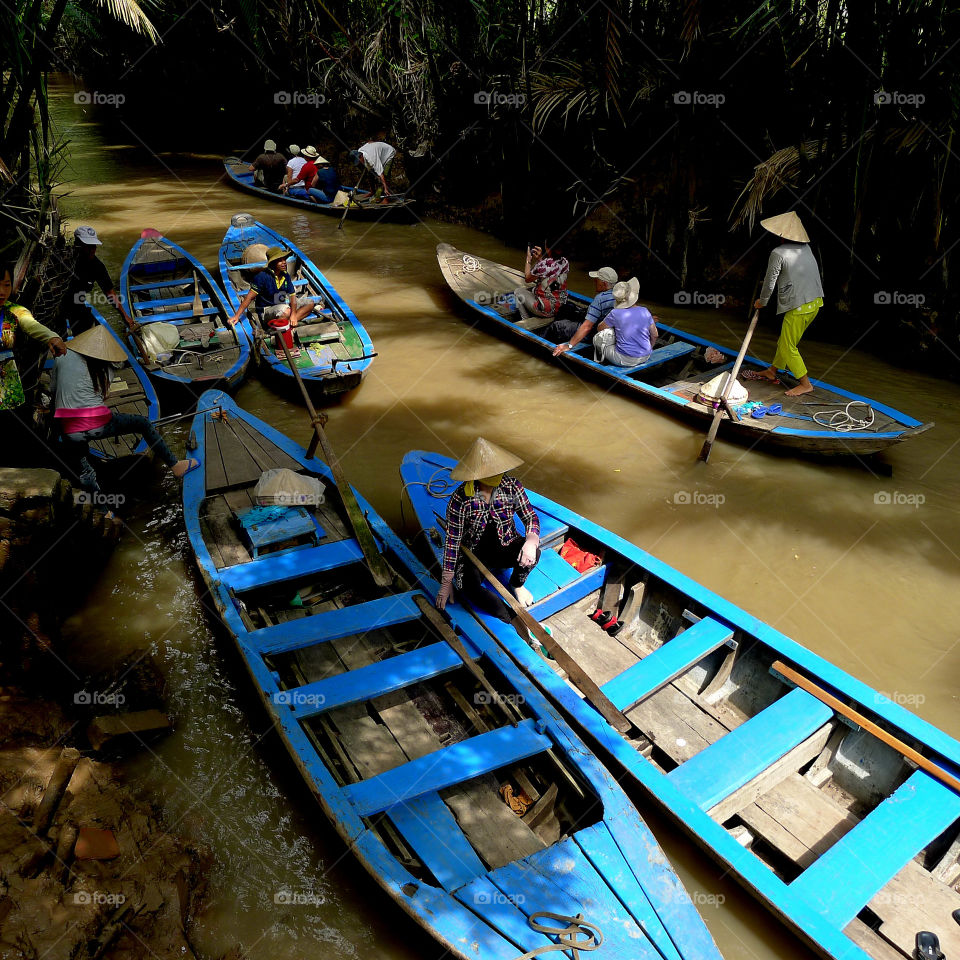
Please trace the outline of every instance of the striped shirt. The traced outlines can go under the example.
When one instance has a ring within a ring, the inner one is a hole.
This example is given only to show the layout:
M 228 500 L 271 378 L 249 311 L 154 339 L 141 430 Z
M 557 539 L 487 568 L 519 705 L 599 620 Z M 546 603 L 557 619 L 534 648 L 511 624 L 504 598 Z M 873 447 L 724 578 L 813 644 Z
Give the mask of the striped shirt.
M 460 543 L 472 549 L 479 541 L 491 519 L 495 524 L 496 533 L 500 543 L 505 546 L 521 538 L 514 522 L 515 515 L 519 515 L 527 533 L 539 536 L 540 528 L 539 519 L 532 507 L 523 485 L 513 476 L 505 474 L 493 493 L 489 504 L 479 496 L 467 497 L 462 483 L 449 501 L 446 513 L 447 526 L 443 559 L 443 579 L 449 582 L 460 565 Z

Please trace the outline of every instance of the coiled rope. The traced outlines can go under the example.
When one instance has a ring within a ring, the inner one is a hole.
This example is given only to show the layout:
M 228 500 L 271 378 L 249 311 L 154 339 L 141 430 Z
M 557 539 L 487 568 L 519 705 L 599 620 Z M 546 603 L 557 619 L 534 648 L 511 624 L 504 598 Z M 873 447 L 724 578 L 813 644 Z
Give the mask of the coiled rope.
M 559 942 L 541 947 L 518 956 L 515 960 L 529 960 L 544 953 L 560 950 L 570 950 L 574 960 L 579 960 L 580 951 L 595 951 L 603 942 L 603 935 L 598 925 L 584 920 L 583 915 L 579 914 L 575 917 L 544 911 L 539 911 L 531 914 L 527 920 L 531 928 L 548 936 L 558 936 Z M 565 926 L 553 926 L 537 922 L 540 917 L 560 922 Z
M 420 481 L 412 480 L 403 482 L 400 497 L 401 524 L 405 527 L 404 504 L 404 495 L 410 486 L 423 485 L 431 497 L 445 499 L 458 485 L 458 481 L 452 481 L 448 478 L 442 478 L 437 475 L 448 472 L 449 468 L 439 466 L 426 481 Z
M 843 406 L 844 410 L 838 410 L 831 413 L 827 411 L 819 411 L 813 414 L 813 420 L 820 425 L 831 429 L 837 432 L 849 432 L 867 429 L 873 425 L 875 420 L 875 413 L 872 407 L 864 401 L 854 400 L 845 404 L 839 403 L 829 404 L 817 403 L 818 406 Z M 858 405 L 865 407 L 865 413 L 861 416 L 854 416 L 850 409 Z

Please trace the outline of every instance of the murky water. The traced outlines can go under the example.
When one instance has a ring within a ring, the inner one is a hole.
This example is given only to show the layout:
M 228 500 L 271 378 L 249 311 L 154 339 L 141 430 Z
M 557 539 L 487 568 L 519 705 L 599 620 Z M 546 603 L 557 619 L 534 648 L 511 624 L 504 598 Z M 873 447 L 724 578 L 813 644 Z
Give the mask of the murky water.
M 401 523 L 399 462 L 406 449 L 427 448 L 457 456 L 479 432 L 525 457 L 524 481 L 639 544 L 956 736 L 960 734 L 956 689 L 960 665 L 960 421 L 954 385 L 896 369 L 865 354 L 816 343 L 817 327 L 830 323 L 829 308 L 820 315 L 803 347 L 812 374 L 938 423 L 936 429 L 889 452 L 890 478 L 853 463 L 814 463 L 718 442 L 709 465 L 695 463 L 703 435 L 691 426 L 569 375 L 471 323 L 445 288 L 434 255 L 438 241 L 519 265 L 521 254 L 476 231 L 430 221 L 412 226 L 371 226 L 303 213 L 246 197 L 220 181 L 217 158 L 154 154 L 146 119 L 115 143 L 73 103 L 72 90 L 58 87 L 55 111 L 71 141 L 70 195 L 61 205 L 72 224 L 94 224 L 104 242 L 102 256 L 117 280 L 124 255 L 144 227 L 156 227 L 213 266 L 230 214 L 246 210 L 292 238 L 314 258 L 369 329 L 379 355 L 362 387 L 330 410 L 328 433 L 351 479 L 391 523 Z M 191 931 L 197 946 L 209 956 L 242 941 L 254 960 L 332 956 L 401 960 L 439 953 L 370 881 L 339 842 L 272 737 L 227 643 L 218 637 L 199 597 L 174 483 L 158 479 L 130 518 L 130 528 L 87 604 L 68 624 L 73 660 L 91 669 L 136 650 L 150 650 L 165 672 L 176 732 L 135 763 L 130 776 L 157 796 L 171 830 L 205 841 L 216 855 L 210 908 Z M 638 798 L 726 956 L 766 959 L 810 956 L 790 934 Z M 304 409 L 253 380 L 239 389 L 238 402 L 304 443 L 310 431 Z M 746 327 L 742 316 L 661 307 L 663 319 L 734 346 Z M 775 330 L 766 327 L 755 336 L 756 354 L 772 356 Z M 274 902 L 286 890 L 304 895 L 302 907 Z M 581 269 L 572 282 L 585 293 L 591 284 Z M 183 430 L 167 434 L 182 445 Z

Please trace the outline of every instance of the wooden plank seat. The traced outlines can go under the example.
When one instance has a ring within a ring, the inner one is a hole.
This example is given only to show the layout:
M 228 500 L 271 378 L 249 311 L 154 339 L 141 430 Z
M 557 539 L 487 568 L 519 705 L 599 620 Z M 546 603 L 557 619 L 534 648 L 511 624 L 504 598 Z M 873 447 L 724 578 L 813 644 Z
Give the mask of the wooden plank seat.
M 791 892 L 805 899 L 825 919 L 842 930 L 875 895 L 915 856 L 960 817 L 960 795 L 921 770 L 917 770 L 890 796 L 882 802 L 790 884 Z
M 453 891 L 486 872 L 485 868 L 448 807 L 437 793 L 429 793 L 390 808 L 386 814 L 417 857 L 431 872 L 444 890 Z
M 361 703 L 449 672 L 463 665 L 460 655 L 444 640 L 429 645 L 301 686 L 282 691 L 275 696 L 277 704 L 287 704 L 298 719 L 303 720 L 351 703 Z
M 193 318 L 195 315 L 192 309 L 181 311 L 152 313 L 148 315 L 138 315 L 136 319 L 144 323 L 156 321 L 162 321 L 166 322 Z M 219 306 L 211 306 L 202 309 L 197 316 L 214 316 L 221 312 Z M 134 303 L 133 308 L 137 311 L 138 305 Z
M 560 556 L 558 552 L 548 549 L 542 552 L 538 562 L 530 573 L 527 582 L 528 589 L 534 594 L 535 602 L 563 588 L 579 578 L 581 574 L 578 570 Z M 534 585 L 529 584 L 532 578 Z
M 602 586 L 607 573 L 607 567 L 603 565 L 593 568 L 585 574 L 578 574 L 578 578 L 560 590 L 534 602 L 529 609 L 532 616 L 541 621 L 562 609 L 581 600 Z
M 368 817 L 419 796 L 455 785 L 531 757 L 552 747 L 551 739 L 538 732 L 532 719 L 525 719 L 517 725 L 497 728 L 432 752 L 391 769 L 379 775 L 344 787 L 342 793 L 353 805 L 358 815 Z
M 632 367 L 620 368 L 619 373 L 626 375 L 631 375 L 658 366 L 675 359 L 689 355 L 697 349 L 697 345 L 681 341 L 676 341 L 668 345 L 654 349 L 644 362 Z
M 602 691 L 620 711 L 629 709 L 694 666 L 707 656 L 732 639 L 733 629 L 709 617 L 705 617 L 637 662 L 622 673 L 602 685 Z
M 190 287 L 194 286 L 194 281 L 192 277 L 182 277 L 131 285 L 129 288 L 129 293 L 153 290 L 169 287 L 179 286 Z
M 272 655 L 290 652 L 324 641 L 328 641 L 367 632 L 420 618 L 422 614 L 414 599 L 420 592 L 410 591 L 315 614 L 299 619 L 262 628 L 251 632 L 242 641 L 262 655 Z
M 192 304 L 194 300 L 194 294 L 185 294 L 187 295 L 150 300 L 145 300 L 135 301 L 134 306 L 140 310 L 188 304 Z M 211 298 L 209 294 L 200 292 L 200 298 L 202 303 L 209 303 Z
M 236 592 L 253 590 L 288 580 L 299 579 L 362 560 L 363 555 L 357 541 L 351 538 L 323 544 L 314 547 L 271 555 L 242 564 L 218 570 L 221 581 Z
M 285 507 L 283 516 L 247 525 L 242 522 L 251 512 L 260 508 L 252 507 L 237 512 L 237 516 L 241 523 L 241 529 L 251 548 L 254 559 L 258 559 L 260 550 L 265 547 L 303 536 L 312 536 L 314 545 L 325 535 L 325 531 L 315 521 L 311 513 L 303 507 Z
M 805 691 L 795 688 L 768 707 L 691 757 L 667 775 L 669 780 L 691 800 L 706 811 L 759 775 L 764 770 L 801 743 L 831 719 L 834 711 Z

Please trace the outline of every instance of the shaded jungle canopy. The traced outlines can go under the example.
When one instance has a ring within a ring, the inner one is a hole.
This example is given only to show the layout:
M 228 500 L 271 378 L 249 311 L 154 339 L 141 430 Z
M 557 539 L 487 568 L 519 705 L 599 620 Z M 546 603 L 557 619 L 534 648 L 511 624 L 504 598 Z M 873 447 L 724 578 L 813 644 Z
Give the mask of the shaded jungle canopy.
M 602 259 L 639 276 L 647 297 L 683 303 L 683 296 L 724 295 L 728 305 L 751 301 L 770 245 L 758 219 L 794 208 L 815 240 L 831 311 L 820 333 L 851 344 L 864 335 L 933 370 L 958 373 L 958 298 L 950 292 L 950 266 L 958 240 L 957 205 L 960 177 L 952 151 L 960 101 L 960 8 L 940 0 L 780 0 L 712 4 L 611 0 L 586 6 L 563 0 L 305 0 L 298 2 L 168 0 L 146 8 L 162 42 L 155 45 L 86 0 L 56 0 L 46 21 L 38 1 L 22 4 L 24 25 L 37 16 L 49 42 L 53 14 L 60 10 L 56 50 L 87 87 L 126 94 L 126 109 L 109 112 L 150 147 L 253 155 L 266 137 L 322 144 L 339 158 L 365 138 L 384 137 L 406 151 L 406 173 L 423 207 L 494 230 L 513 242 L 546 240 L 573 255 Z M 10 169 L 22 169 L 27 153 L 4 147 L 2 158 Z M 41 96 L 37 100 L 42 136 L 47 136 Z

